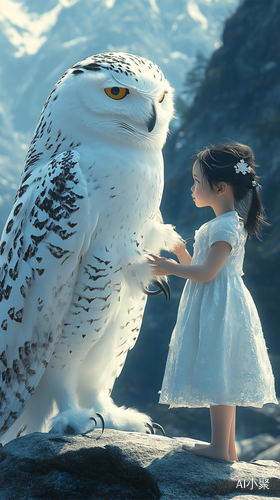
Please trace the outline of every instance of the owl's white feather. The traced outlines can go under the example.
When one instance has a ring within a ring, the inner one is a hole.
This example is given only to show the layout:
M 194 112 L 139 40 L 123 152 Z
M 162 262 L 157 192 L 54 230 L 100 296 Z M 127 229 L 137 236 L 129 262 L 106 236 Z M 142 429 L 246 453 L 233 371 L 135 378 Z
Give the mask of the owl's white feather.
M 42 111 L 27 157 L 15 203 L 4 229 L 1 241 L 0 304 L 0 366 L 2 378 L 0 393 L 0 425 L 3 443 L 23 434 L 51 428 L 61 433 L 71 428 L 76 432 L 86 432 L 92 425 L 91 417 L 96 412 L 103 413 L 107 426 L 123 429 L 144 431 L 149 417 L 134 410 L 116 407 L 110 396 L 116 378 L 120 374 L 128 352 L 135 344 L 140 330 L 146 302 L 143 288 L 148 286 L 152 278 L 145 256 L 147 252 L 159 253 L 162 249 L 171 250 L 180 239 L 172 226 L 163 224 L 159 209 L 163 190 L 163 161 L 161 152 L 173 112 L 172 90 L 158 67 L 146 59 L 124 53 L 108 53 L 90 57 L 77 63 L 64 74 L 50 94 Z

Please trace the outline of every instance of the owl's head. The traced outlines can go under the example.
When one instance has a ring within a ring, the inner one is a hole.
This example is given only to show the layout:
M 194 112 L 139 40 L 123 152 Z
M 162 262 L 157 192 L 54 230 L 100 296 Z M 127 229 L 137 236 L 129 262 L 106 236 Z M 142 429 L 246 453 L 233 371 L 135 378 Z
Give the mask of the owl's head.
M 169 123 L 173 115 L 173 91 L 161 70 L 156 64 L 144 58 L 126 53 L 110 52 L 89 57 L 77 63 L 68 70 L 56 84 L 45 105 L 44 111 L 52 120 L 52 126 L 66 134 L 75 132 L 74 140 L 78 142 L 101 140 L 143 148 L 150 147 L 162 147 L 166 139 Z

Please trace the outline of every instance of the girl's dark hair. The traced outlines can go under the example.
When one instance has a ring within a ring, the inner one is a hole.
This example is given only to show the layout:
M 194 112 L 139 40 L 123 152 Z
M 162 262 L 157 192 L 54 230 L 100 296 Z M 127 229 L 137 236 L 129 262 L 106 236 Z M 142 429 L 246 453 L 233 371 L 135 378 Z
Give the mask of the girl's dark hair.
M 258 183 L 259 178 L 256 174 L 255 169 L 257 167 L 252 149 L 248 146 L 233 141 L 232 143 L 219 145 L 211 145 L 202 150 L 193 158 L 192 167 L 197 160 L 199 162 L 203 176 L 212 190 L 220 182 L 224 182 L 228 184 L 232 187 L 234 198 L 236 202 L 240 202 L 245 201 L 246 197 L 249 197 L 244 222 L 244 227 L 250 237 L 253 234 L 259 235 L 262 225 L 268 225 L 264 219 L 264 210 L 259 192 L 260 187 Z M 241 172 L 237 173 L 234 167 L 240 160 L 244 160 L 251 169 L 251 171 L 244 174 Z

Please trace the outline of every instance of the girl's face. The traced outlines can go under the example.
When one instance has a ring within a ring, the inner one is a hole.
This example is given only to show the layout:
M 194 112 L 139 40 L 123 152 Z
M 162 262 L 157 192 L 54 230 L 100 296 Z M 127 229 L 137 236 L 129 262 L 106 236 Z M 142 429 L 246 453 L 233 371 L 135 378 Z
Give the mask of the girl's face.
M 214 194 L 210 188 L 207 182 L 203 177 L 199 161 L 195 161 L 193 166 L 192 173 L 194 179 L 194 183 L 191 189 L 192 193 L 192 197 L 197 207 L 201 207 L 212 206 L 214 198 Z

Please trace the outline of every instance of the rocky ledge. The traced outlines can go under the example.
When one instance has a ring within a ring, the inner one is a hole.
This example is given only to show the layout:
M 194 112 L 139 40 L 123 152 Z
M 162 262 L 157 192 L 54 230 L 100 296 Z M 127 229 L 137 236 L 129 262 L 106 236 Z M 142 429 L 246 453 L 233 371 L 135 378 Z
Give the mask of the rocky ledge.
M 171 438 L 155 435 L 119 431 L 107 429 L 98 441 L 98 430 L 88 436 L 62 436 L 55 434 L 35 433 L 10 442 L 0 450 L 0 482 L 1 500 L 125 500 L 143 500 L 158 499 L 165 500 L 206 499 L 210 498 L 227 499 L 236 498 L 241 499 L 280 498 L 280 463 L 273 460 L 259 460 L 251 462 L 225 462 L 194 455 L 181 449 L 182 444 L 192 445 L 195 440 L 187 438 Z

